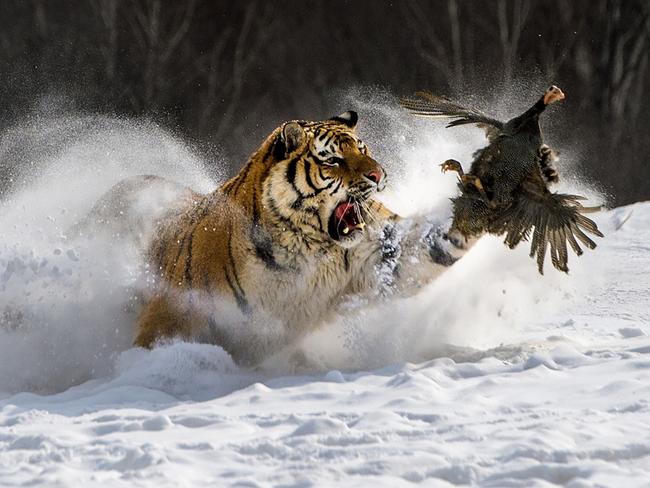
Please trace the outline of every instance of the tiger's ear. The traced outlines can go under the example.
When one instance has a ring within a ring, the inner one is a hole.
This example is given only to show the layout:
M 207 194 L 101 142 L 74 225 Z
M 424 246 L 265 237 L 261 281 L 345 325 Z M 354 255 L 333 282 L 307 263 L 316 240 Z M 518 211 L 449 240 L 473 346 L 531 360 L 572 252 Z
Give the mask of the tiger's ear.
M 339 122 L 353 129 L 356 127 L 358 120 L 358 116 L 357 112 L 353 111 L 347 111 L 339 115 L 333 117 L 330 119 Z
M 292 152 L 298 148 L 304 141 L 305 137 L 304 128 L 297 122 L 291 121 L 284 124 L 280 133 L 276 140 L 273 151 L 274 158 L 277 160 L 283 160 Z
M 282 137 L 287 153 L 291 152 L 298 148 L 303 142 L 305 135 L 305 133 L 301 125 L 298 122 L 292 121 L 285 124 L 282 130 Z

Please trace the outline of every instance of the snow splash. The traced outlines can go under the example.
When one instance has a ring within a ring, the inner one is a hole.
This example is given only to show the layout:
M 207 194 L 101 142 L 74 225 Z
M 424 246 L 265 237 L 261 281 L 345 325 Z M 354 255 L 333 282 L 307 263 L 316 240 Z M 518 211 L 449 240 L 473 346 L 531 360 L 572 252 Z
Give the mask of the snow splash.
M 0 214 L 0 392 L 57 392 L 90 379 L 108 380 L 113 385 L 135 384 L 161 390 L 175 397 L 206 398 L 206 391 L 216 395 L 266 375 L 292 372 L 288 353 L 282 353 L 266 362 L 264 373 L 239 371 L 219 347 L 178 343 L 153 351 L 132 349 L 138 292 L 142 278 L 136 250 L 108 234 L 74 240 L 66 230 L 84 216 L 101 195 L 120 179 L 137 174 L 156 174 L 206 193 L 216 186 L 218 178 L 212 178 L 206 162 L 178 138 L 153 124 L 105 117 L 68 117 L 38 120 L 4 133 L 0 145 L 0 156 L 12 179 L 13 189 L 1 199 Z M 450 345 L 485 349 L 516 341 L 518 327 L 552 314 L 580 295 L 599 272 L 582 268 L 579 258 L 570 259 L 572 274 L 569 278 L 550 269 L 540 278 L 525 246 L 509 252 L 497 238 L 487 237 L 442 277 L 411 298 L 393 299 L 377 306 L 351 302 L 346 312 L 301 342 L 311 368 L 359 370 L 407 361 L 415 362 L 451 353 Z M 449 198 L 455 193 L 455 177 L 441 174 L 437 164 L 451 157 L 469 163 L 473 151 L 484 144 L 483 133 L 473 128 L 446 130 L 440 122 L 418 120 L 398 108 L 391 96 L 377 92 L 363 97 L 353 94 L 349 104 L 360 112 L 360 134 L 388 172 L 390 189 L 380 196 L 389 207 L 406 216 L 425 211 L 440 216 L 450 216 Z
M 13 128 L 2 135 L 0 151 L 4 175 L 9 175 L 11 187 L 0 203 L 0 391 L 57 391 L 91 378 L 103 377 L 111 372 L 117 354 L 131 347 L 133 336 L 134 305 L 141 273 L 136 250 L 108 233 L 91 239 L 75 238 L 70 231 L 71 227 L 85 216 L 100 196 L 122 178 L 139 174 L 161 174 L 202 191 L 208 191 L 216 185 L 208 175 L 202 160 L 183 142 L 153 124 L 93 116 L 42 119 Z

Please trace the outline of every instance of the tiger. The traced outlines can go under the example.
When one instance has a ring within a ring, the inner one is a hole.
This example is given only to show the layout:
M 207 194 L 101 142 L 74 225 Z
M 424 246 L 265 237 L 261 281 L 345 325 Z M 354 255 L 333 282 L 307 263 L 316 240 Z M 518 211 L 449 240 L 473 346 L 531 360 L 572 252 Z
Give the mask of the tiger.
M 377 195 L 387 186 L 387 173 L 357 134 L 358 113 L 351 110 L 323 121 L 292 120 L 284 123 L 271 132 L 237 175 L 206 196 L 184 188 L 175 206 L 148 231 L 150 237 L 145 251 L 148 266 L 155 277 L 147 288 L 145 303 L 137 319 L 134 345 L 146 348 L 174 338 L 218 344 L 239 364 L 254 365 L 328 321 L 346 299 L 357 294 L 377 298 L 392 293 L 411 294 L 457 261 L 469 248 L 446 238 L 442 225 L 433 223 L 429 215 L 404 219 L 379 202 Z M 122 206 L 130 206 L 139 192 L 179 191 L 177 184 L 155 176 L 144 176 L 119 183 L 104 198 L 102 208 L 111 207 L 105 202 L 122 201 L 120 216 L 129 215 Z

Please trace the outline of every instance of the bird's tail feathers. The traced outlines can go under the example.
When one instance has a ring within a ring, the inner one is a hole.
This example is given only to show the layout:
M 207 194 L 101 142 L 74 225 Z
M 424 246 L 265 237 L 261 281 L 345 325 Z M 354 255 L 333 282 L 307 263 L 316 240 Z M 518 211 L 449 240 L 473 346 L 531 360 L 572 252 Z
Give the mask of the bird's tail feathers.
M 568 260 L 567 243 L 579 257 L 583 252 L 580 244 L 594 250 L 596 244 L 586 233 L 599 237 L 603 237 L 595 222 L 582 214 L 592 212 L 598 207 L 584 207 L 580 202 L 584 197 L 569 194 L 547 193 L 543 198 L 519 200 L 499 215 L 492 224 L 491 232 L 497 234 L 505 234 L 505 244 L 514 249 L 522 240 L 531 240 L 530 256 L 536 259 L 539 272 L 543 275 L 543 265 L 547 249 L 549 249 L 552 264 L 558 270 L 568 272 Z

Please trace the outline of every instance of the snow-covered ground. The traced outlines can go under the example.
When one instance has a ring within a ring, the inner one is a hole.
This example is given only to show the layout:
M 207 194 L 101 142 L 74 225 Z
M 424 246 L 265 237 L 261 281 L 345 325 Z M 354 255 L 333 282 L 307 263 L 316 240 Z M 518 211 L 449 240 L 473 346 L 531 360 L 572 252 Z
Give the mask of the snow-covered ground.
M 95 486 L 389 486 L 600 486 L 650 486 L 650 337 L 650 202 L 606 211 L 595 217 L 606 236 L 595 250 L 570 259 L 571 275 L 560 274 L 547 265 L 546 276 L 539 276 L 524 246 L 509 252 L 497 238 L 486 237 L 446 274 L 413 297 L 374 306 L 352 304 L 336 320 L 305 340 L 303 347 L 317 369 L 295 374 L 280 355 L 255 371 L 240 369 L 216 346 L 177 342 L 149 351 L 131 348 L 133 288 L 137 287 L 137 260 L 112 240 L 84 244 L 66 241 L 64 228 L 86 210 L 92 199 L 128 170 L 115 170 L 112 161 L 127 169 L 136 158 L 138 172 L 156 171 L 200 187 L 215 184 L 198 169 L 197 156 L 174 140 L 145 126 L 113 126 L 86 132 L 87 138 L 46 155 L 49 169 L 30 175 L 30 184 L 4 202 L 0 210 L 3 241 L 0 245 L 0 440 L 0 486 L 90 487 Z M 422 161 L 439 161 L 465 150 L 466 135 L 445 134 L 429 143 L 438 149 L 402 140 L 410 155 L 388 201 L 404 212 L 427 208 L 444 209 L 444 200 L 453 193 L 453 181 Z

